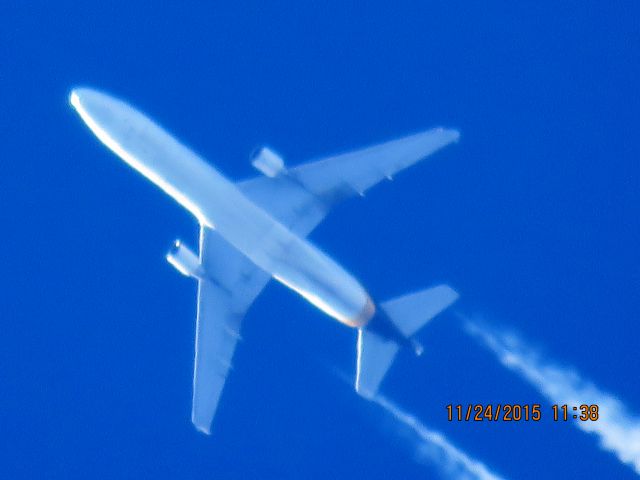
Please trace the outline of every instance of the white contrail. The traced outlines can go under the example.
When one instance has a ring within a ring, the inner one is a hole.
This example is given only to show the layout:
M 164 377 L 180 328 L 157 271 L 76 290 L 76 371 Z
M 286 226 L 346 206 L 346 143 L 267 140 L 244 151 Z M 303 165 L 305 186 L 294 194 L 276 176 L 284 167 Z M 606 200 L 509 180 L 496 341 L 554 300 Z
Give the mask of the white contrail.
M 405 411 L 383 396 L 378 395 L 372 399 L 397 420 L 412 430 L 420 439 L 418 450 L 419 460 L 423 462 L 428 461 L 433 463 L 446 475 L 450 478 L 469 480 L 500 480 L 504 478 L 492 472 L 481 462 L 470 457 L 464 452 L 455 446 L 442 434 L 425 426 L 419 419 Z
M 603 391 L 590 382 L 585 380 L 571 367 L 555 365 L 547 360 L 541 359 L 539 354 L 515 335 L 499 332 L 485 325 L 463 318 L 465 330 L 493 353 L 505 367 L 517 373 L 535 387 L 552 403 L 573 406 L 596 404 L 599 408 L 599 417 L 597 421 L 580 421 L 574 422 L 581 430 L 597 435 L 601 449 L 614 453 L 620 461 L 630 466 L 640 475 L 640 418 L 630 412 L 626 406 L 612 394 Z

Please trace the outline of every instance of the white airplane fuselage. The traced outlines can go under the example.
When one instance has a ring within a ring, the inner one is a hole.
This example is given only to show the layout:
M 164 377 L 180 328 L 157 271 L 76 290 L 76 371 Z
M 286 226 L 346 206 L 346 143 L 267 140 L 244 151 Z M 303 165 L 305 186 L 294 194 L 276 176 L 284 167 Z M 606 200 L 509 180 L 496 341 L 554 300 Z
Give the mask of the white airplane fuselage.
M 193 214 L 203 224 L 214 229 L 228 242 L 260 268 L 335 319 L 352 327 L 362 327 L 374 316 L 375 306 L 367 292 L 353 276 L 311 243 L 295 234 L 250 200 L 233 184 L 208 163 L 144 115 L 120 100 L 90 89 L 77 89 L 72 92 L 70 101 L 82 118 L 101 141 L 127 163 L 157 185 Z

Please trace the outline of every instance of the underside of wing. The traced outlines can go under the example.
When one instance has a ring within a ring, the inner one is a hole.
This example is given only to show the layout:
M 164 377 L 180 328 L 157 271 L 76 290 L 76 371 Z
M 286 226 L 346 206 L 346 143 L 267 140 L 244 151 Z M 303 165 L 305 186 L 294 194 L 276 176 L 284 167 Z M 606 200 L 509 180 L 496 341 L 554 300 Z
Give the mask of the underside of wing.
M 198 314 L 196 336 L 193 388 L 192 421 L 197 429 L 208 434 L 225 382 L 238 338 L 238 331 L 241 321 L 241 315 L 234 314 L 230 306 L 230 300 L 223 290 L 209 282 L 200 280 L 198 291 Z
M 197 429 L 205 433 L 210 433 L 210 429 L 231 363 L 240 332 L 241 321 L 247 309 L 269 280 L 270 276 L 255 266 L 223 240 L 215 231 L 202 226 L 200 244 L 200 256 L 204 274 L 199 280 L 198 293 L 198 304 L 193 391 L 192 420 Z
M 282 168 L 276 176 L 257 177 L 237 184 L 245 195 L 299 235 L 306 236 L 321 222 L 332 206 L 349 197 L 361 194 L 385 178 L 391 178 L 399 172 L 425 158 L 447 145 L 458 140 L 459 134 L 456 130 L 437 128 L 362 149 L 333 156 L 303 164 L 289 169 Z
M 361 194 L 385 178 L 391 178 L 399 172 L 425 158 L 447 145 L 458 140 L 460 134 L 455 130 L 440 128 L 435 128 L 430 130 L 383 143 L 362 149 L 333 156 L 293 168 L 290 172 L 298 181 L 317 196 L 331 198 L 336 195 L 341 196 L 350 191 L 356 194 Z

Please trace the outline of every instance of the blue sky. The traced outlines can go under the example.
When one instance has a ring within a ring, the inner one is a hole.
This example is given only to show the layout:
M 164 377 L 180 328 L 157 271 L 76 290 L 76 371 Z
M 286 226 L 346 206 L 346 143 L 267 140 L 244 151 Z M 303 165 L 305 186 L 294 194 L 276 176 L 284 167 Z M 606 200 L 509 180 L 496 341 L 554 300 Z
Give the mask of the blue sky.
M 637 133 L 639 113 L 640 7 L 634 2 L 538 2 L 528 4 L 452 2 L 321 2 L 161 3 L 115 3 L 34 2 L 3 6 L 0 18 L 0 130 L 4 147 L 0 179 L 3 275 L 1 280 L 0 393 L 0 474 L 7 478 L 314 478 L 447 476 L 441 455 L 420 457 L 423 438 L 381 407 L 357 398 L 345 380 L 355 369 L 355 333 L 330 320 L 280 285 L 270 285 L 249 312 L 211 438 L 197 433 L 189 423 L 196 286 L 173 271 L 163 258 L 175 237 L 196 245 L 197 225 L 179 206 L 117 159 L 94 138 L 66 102 L 71 87 L 85 84 L 112 92 L 139 106 L 234 180 L 253 176 L 248 155 L 258 145 L 271 144 L 292 164 L 439 125 L 459 128 L 462 141 L 407 173 L 336 209 L 311 238 L 357 277 L 379 301 L 445 280 L 462 294 L 455 311 L 484 325 L 495 337 L 512 330 L 520 340 L 526 368 L 511 369 L 454 314 L 444 315 L 419 336 L 427 351 L 420 359 L 402 355 L 383 387 L 387 399 L 504 478 L 634 478 L 633 468 L 599 446 L 599 436 L 546 418 L 540 423 L 451 423 L 446 420 L 447 403 L 541 403 L 549 414 L 552 401 L 526 374 L 534 367 L 572 372 L 606 398 L 622 401 L 631 423 L 640 417 L 638 334 L 640 137 Z

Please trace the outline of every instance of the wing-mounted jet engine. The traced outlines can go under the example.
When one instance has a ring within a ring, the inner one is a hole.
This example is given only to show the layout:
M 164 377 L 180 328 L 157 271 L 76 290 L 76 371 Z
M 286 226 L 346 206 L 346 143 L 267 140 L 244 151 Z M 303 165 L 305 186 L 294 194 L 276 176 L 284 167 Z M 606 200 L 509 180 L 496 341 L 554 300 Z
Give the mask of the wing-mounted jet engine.
M 201 279 L 203 276 L 203 270 L 198 257 L 195 253 L 183 244 L 182 244 L 180 240 L 176 240 L 166 256 L 167 261 L 182 274 L 186 276 Z
M 282 157 L 271 149 L 265 146 L 266 147 L 261 147 L 255 150 L 250 157 L 252 165 L 264 175 L 270 178 L 276 177 L 286 172 L 286 169 Z

